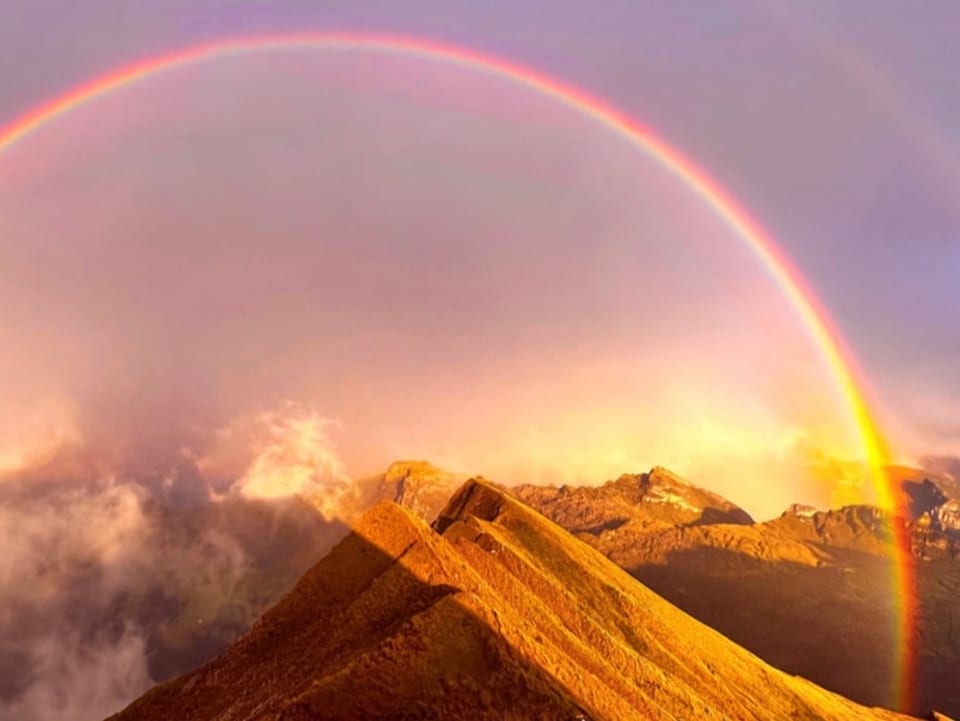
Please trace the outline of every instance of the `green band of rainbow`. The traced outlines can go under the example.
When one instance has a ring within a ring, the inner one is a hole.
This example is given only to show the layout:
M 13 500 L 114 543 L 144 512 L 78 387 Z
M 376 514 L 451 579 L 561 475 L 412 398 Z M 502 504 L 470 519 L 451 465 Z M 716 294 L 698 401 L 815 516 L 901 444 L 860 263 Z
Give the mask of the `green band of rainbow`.
M 852 356 L 824 308 L 796 268 L 762 227 L 729 195 L 701 169 L 643 125 L 607 103 L 579 89 L 513 63 L 467 49 L 429 41 L 385 35 L 345 33 L 295 33 L 219 40 L 131 64 L 74 88 L 0 128 L 0 153 L 44 126 L 91 101 L 138 82 L 186 66 L 243 54 L 312 49 L 362 50 L 406 55 L 468 67 L 500 78 L 553 99 L 600 123 L 654 160 L 696 194 L 751 248 L 788 298 L 825 361 L 855 421 L 880 505 L 888 511 L 899 512 L 900 494 L 887 473 L 890 455 L 867 402 L 863 383 Z M 915 583 L 908 536 L 903 528 L 896 528 L 891 563 L 896 609 L 895 641 L 899 652 L 893 660 L 895 685 L 891 701 L 896 708 L 912 708 L 915 643 L 914 635 Z

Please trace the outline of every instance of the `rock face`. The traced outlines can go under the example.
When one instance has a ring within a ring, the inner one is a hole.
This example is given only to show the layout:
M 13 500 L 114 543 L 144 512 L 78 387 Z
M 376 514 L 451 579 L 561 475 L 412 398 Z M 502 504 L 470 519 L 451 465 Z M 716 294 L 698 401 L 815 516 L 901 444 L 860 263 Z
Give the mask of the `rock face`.
M 938 532 L 950 537 L 960 540 L 960 501 L 943 497 L 939 502 L 929 504 L 912 519 L 918 527 Z M 926 488 L 922 492 L 929 492 Z M 925 485 L 930 481 L 924 481 Z
M 918 478 L 908 478 L 901 481 L 900 486 L 909 501 L 909 508 L 911 519 L 915 520 L 930 512 L 949 500 L 935 482 L 928 478 L 922 477 Z
M 953 500 L 949 500 L 930 511 L 931 525 L 937 529 L 955 535 L 960 535 L 960 501 Z
M 425 461 L 398 461 L 391 464 L 383 475 L 358 482 L 358 493 L 357 508 L 361 513 L 381 501 L 386 500 L 392 501 L 408 508 L 428 522 L 433 520 L 446 503 L 456 488 L 466 480 L 466 476 L 443 471 Z
M 915 556 L 922 560 L 960 560 L 960 484 L 948 477 L 930 477 L 917 469 L 896 468 L 901 477 L 900 486 L 908 502 L 912 549 Z
M 889 712 L 865 708 L 771 667 L 646 589 L 601 555 L 493 485 L 473 479 L 457 492 L 431 529 L 408 509 L 383 501 L 367 513 L 357 526 L 239 641 L 207 666 L 151 691 L 112 719 L 145 721 L 374 719 L 581 719 L 846 719 L 857 720 L 905 718 Z
M 909 503 L 910 519 L 920 526 L 960 538 L 960 482 L 948 476 L 931 476 L 918 469 L 896 468 L 892 471 L 900 476 L 900 486 Z
M 792 504 L 784 513 L 783 515 L 801 518 L 809 518 L 814 516 L 819 511 L 816 508 L 808 505 L 800 504 Z
M 598 487 L 547 487 L 524 485 L 509 488 L 510 493 L 534 507 L 549 518 L 574 533 L 598 536 L 618 533 L 626 535 L 668 527 L 723 523 L 750 525 L 754 521 L 744 510 L 715 494 L 687 483 L 678 476 L 661 467 L 655 467 L 647 473 L 623 475 Z

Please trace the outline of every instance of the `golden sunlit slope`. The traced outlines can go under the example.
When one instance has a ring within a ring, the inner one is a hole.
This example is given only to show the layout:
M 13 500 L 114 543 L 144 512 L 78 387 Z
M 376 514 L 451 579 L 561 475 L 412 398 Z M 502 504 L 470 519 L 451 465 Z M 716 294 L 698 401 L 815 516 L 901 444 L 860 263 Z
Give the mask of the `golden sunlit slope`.
M 899 653 L 892 632 L 897 614 L 888 558 L 892 524 L 901 522 L 870 506 L 851 506 L 826 512 L 796 505 L 775 520 L 753 525 L 726 523 L 659 523 L 664 511 L 642 499 L 625 511 L 622 496 L 611 500 L 606 487 L 571 489 L 559 496 L 556 489 L 524 488 L 524 499 L 555 519 L 668 600 L 778 668 L 801 675 L 857 701 L 875 705 L 890 703 L 892 660 Z M 916 485 L 915 496 L 940 498 L 939 505 L 922 507 L 927 523 L 908 523 L 917 562 L 919 654 L 917 713 L 936 708 L 960 716 L 960 596 L 960 539 L 935 525 L 951 506 L 927 485 Z M 588 532 L 572 519 L 589 512 L 593 525 Z M 688 491 L 674 494 L 691 498 L 702 491 L 690 485 Z M 672 477 L 672 487 L 683 482 Z
M 804 680 L 781 673 L 648 590 L 599 553 L 491 484 L 473 479 L 459 490 L 431 529 L 409 510 L 387 501 L 368 512 L 352 533 L 303 577 L 297 586 L 230 649 L 205 667 L 155 689 L 112 718 L 118 721 L 202 720 L 421 719 L 894 719 L 906 717 L 857 705 Z

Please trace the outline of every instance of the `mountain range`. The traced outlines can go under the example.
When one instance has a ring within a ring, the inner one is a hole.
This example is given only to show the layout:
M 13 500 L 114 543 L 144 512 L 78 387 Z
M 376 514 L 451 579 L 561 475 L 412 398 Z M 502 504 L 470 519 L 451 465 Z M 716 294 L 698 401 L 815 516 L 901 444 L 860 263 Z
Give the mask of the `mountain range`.
M 460 487 L 430 527 L 412 511 L 388 500 L 375 504 L 349 533 L 234 645 L 207 665 L 152 690 L 111 719 L 115 721 L 246 719 L 301 721 L 328 719 L 557 719 L 596 721 L 603 719 L 906 719 L 886 710 L 866 708 L 804 680 L 777 670 L 643 586 L 601 553 L 494 485 L 474 478 Z
M 625 475 L 596 487 L 499 486 L 483 481 L 475 482 L 542 515 L 552 534 L 594 549 L 634 577 L 635 593 L 654 593 L 778 669 L 807 679 L 863 705 L 878 706 L 891 704 L 892 630 L 894 619 L 888 551 L 892 523 L 906 522 L 917 562 L 919 650 L 914 714 L 927 714 L 932 708 L 960 717 L 960 695 L 955 684 L 960 663 L 960 533 L 956 523 L 957 485 L 947 477 L 935 477 L 910 469 L 895 469 L 905 494 L 911 499 L 909 518 L 898 521 L 867 505 L 823 511 L 795 505 L 774 520 L 758 523 L 738 506 L 659 467 L 646 473 Z M 301 498 L 269 503 L 239 498 L 179 511 L 156 507 L 149 510 L 160 542 L 182 547 L 221 536 L 238 545 L 246 562 L 228 578 L 215 569 L 179 574 L 159 568 L 155 586 L 108 607 L 117 617 L 132 618 L 146 630 L 151 677 L 158 681 L 173 679 L 224 652 L 242 634 L 336 544 L 366 528 L 365 513 L 386 503 L 404 507 L 404 514 L 428 522 L 451 513 L 449 498 L 468 477 L 442 471 L 423 461 L 396 462 L 382 474 L 359 481 L 343 505 L 343 521 L 329 521 Z
M 560 489 L 524 486 L 511 489 L 517 496 L 600 551 L 657 593 L 779 668 L 809 678 L 830 689 L 867 704 L 887 704 L 892 683 L 891 666 L 877 663 L 898 653 L 892 633 L 899 611 L 888 558 L 893 524 L 906 522 L 916 560 L 918 651 L 915 712 L 935 707 L 960 715 L 960 595 L 960 533 L 952 510 L 957 507 L 956 486 L 947 479 L 931 479 L 909 469 L 894 469 L 907 496 L 915 499 L 909 519 L 896 519 L 871 506 L 861 505 L 825 511 L 794 505 L 774 520 L 756 524 L 745 512 L 657 467 L 647 474 L 623 476 L 602 486 Z M 582 513 L 589 513 L 590 527 L 582 526 Z M 727 518 L 719 523 L 704 522 L 703 518 Z

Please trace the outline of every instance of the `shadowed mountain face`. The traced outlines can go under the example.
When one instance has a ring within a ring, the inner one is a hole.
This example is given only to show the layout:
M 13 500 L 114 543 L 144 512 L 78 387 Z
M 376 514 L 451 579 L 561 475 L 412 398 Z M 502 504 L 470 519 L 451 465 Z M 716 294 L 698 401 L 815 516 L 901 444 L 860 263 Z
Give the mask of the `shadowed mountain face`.
M 44 477 L 35 484 L 4 483 L 0 496 L 0 536 L 4 537 L 0 587 L 0 717 L 28 721 L 91 721 L 117 709 L 150 687 L 198 667 L 226 649 L 295 584 L 298 578 L 348 533 L 350 523 L 381 499 L 395 500 L 432 519 L 462 480 L 420 461 L 394 463 L 383 475 L 355 483 L 338 495 L 337 509 L 308 493 L 278 498 L 254 498 L 232 492 L 212 494 L 205 488 L 177 496 L 147 490 L 150 479 L 133 474 L 118 484 L 74 483 Z
M 181 537 L 171 544 L 171 551 L 194 544 L 213 528 L 235 545 L 241 555 L 241 563 L 227 579 L 218 577 L 216 568 L 204 568 L 209 578 L 202 576 L 192 588 L 162 588 L 164 578 L 158 578 L 157 588 L 150 590 L 165 601 L 154 608 L 145 603 L 143 626 L 152 630 L 147 649 L 151 677 L 164 680 L 196 667 L 221 651 L 251 626 L 261 613 L 294 584 L 299 576 L 348 532 L 348 527 L 341 521 L 328 521 L 308 503 L 298 498 L 269 502 L 244 499 L 231 499 L 178 512 L 157 508 L 157 525 L 170 537 Z
M 895 468 L 901 478 L 900 485 L 909 502 L 911 518 L 921 529 L 929 529 L 934 532 L 934 538 L 939 533 L 957 540 L 956 546 L 960 548 L 960 482 L 948 476 L 939 476 L 929 477 L 919 470 L 906 468 Z
M 795 505 L 776 520 L 758 524 L 722 522 L 718 523 L 664 522 L 680 510 L 663 511 L 643 498 L 609 491 L 624 478 L 597 488 L 561 489 L 518 488 L 518 495 L 604 554 L 662 596 L 777 667 L 808 678 L 860 702 L 877 705 L 889 703 L 892 680 L 888 661 L 900 651 L 892 646 L 892 631 L 896 620 L 888 554 L 893 519 L 869 506 L 853 506 L 826 512 Z M 960 689 L 956 682 L 960 659 L 960 543 L 951 530 L 926 519 L 942 517 L 953 502 L 947 489 L 921 477 L 904 480 L 905 491 L 913 492 L 921 506 L 908 523 L 917 564 L 920 653 L 916 712 L 936 708 L 960 716 Z M 702 491 L 691 486 L 671 494 L 692 499 Z M 579 517 L 589 515 L 591 528 L 585 529 Z M 685 484 L 673 475 L 671 489 Z
M 650 592 L 607 559 L 532 510 L 483 481 L 469 481 L 455 496 L 431 529 L 408 509 L 383 501 L 366 514 L 359 524 L 238 642 L 207 666 L 155 689 L 112 718 L 121 721 L 244 719 L 303 721 L 318 719 L 553 719 L 715 718 L 720 719 L 904 719 L 891 712 L 868 709 L 776 670 Z
M 221 652 L 296 583 L 299 577 L 349 532 L 347 522 L 382 500 L 396 501 L 428 521 L 437 515 L 457 485 L 466 479 L 440 470 L 423 461 L 401 461 L 392 464 L 383 475 L 357 483 L 352 495 L 341 508 L 345 520 L 327 520 L 309 501 L 298 497 L 269 501 L 233 498 L 192 508 L 173 510 L 154 505 L 149 510 L 162 534 L 161 541 L 172 548 L 199 547 L 211 530 L 234 546 L 241 560 L 229 576 L 212 567 L 205 570 L 209 576 L 191 587 L 173 587 L 166 578 L 158 578 L 156 587 L 144 590 L 141 596 L 123 598 L 110 611 L 134 620 L 149 632 L 146 649 L 151 678 L 163 681 L 192 669 Z M 219 555 L 210 553 L 212 563 Z

